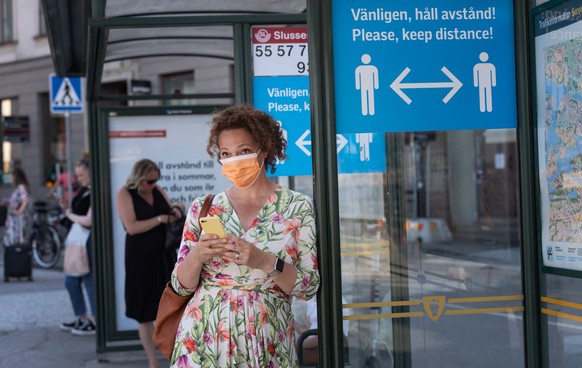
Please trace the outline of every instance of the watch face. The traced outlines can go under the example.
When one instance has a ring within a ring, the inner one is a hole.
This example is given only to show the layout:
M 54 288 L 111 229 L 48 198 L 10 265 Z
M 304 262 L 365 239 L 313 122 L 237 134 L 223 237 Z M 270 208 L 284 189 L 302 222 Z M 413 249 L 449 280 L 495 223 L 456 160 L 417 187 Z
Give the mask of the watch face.
M 284 261 L 277 257 L 274 264 L 273 269 L 268 275 L 268 276 L 272 277 L 277 275 L 281 273 L 283 271 L 285 263 L 284 262 Z
M 283 272 L 284 266 L 284 261 L 279 258 L 276 259 L 274 270 L 275 270 L 279 272 Z

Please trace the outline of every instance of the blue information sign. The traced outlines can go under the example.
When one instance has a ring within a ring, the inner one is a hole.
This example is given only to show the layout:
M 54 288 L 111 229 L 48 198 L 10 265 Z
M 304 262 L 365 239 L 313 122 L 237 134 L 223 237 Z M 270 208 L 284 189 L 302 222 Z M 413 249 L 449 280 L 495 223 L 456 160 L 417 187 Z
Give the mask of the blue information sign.
M 477 2 L 470 0 L 445 1 L 413 0 L 395 2 L 386 0 L 332 0 L 332 8 L 336 112 L 338 133 L 359 132 L 390 132 L 504 128 L 516 128 L 516 108 L 513 19 L 513 2 L 504 0 Z
M 382 172 L 386 172 L 386 149 L 384 133 L 358 133 L 354 134 L 337 134 L 340 144 L 345 139 L 348 143 L 338 153 L 338 171 L 340 174 L 351 173 L 359 173 Z
M 70 77 L 60 78 L 53 74 L 50 77 L 50 91 L 51 103 L 50 108 L 52 113 L 65 112 L 71 112 L 78 113 L 83 112 L 83 107 L 84 103 L 82 89 L 81 77 Z
M 312 174 L 312 143 L 310 127 L 310 117 L 309 80 L 307 76 L 279 76 L 277 77 L 253 77 L 254 106 L 267 112 L 275 118 L 280 124 L 288 143 L 286 151 L 287 157 L 284 161 L 277 164 L 275 176 L 300 176 Z M 338 169 L 340 173 L 383 172 L 386 168 L 386 158 L 384 134 L 361 133 L 363 134 L 338 134 L 336 140 L 338 156 Z
M 275 176 L 292 176 L 311 175 L 312 169 L 311 155 L 310 118 L 309 81 L 308 76 L 278 76 L 276 77 L 253 77 L 254 106 L 272 115 L 280 124 L 288 143 L 286 151 L 287 159 L 277 164 Z

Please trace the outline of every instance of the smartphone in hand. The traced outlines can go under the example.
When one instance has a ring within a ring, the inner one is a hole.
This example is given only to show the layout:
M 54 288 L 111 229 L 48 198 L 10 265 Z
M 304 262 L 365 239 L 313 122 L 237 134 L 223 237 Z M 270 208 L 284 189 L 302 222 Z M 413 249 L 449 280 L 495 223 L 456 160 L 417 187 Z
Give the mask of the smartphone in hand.
M 206 234 L 214 234 L 221 238 L 226 235 L 223 224 L 221 222 L 219 217 L 213 216 L 201 217 L 200 221 L 202 228 Z

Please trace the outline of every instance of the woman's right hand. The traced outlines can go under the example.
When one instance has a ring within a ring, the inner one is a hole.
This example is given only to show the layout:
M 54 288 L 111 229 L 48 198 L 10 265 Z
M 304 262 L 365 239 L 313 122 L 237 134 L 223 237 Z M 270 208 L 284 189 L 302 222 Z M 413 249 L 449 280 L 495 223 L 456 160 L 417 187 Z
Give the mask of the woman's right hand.
M 64 210 L 66 210 L 68 206 L 67 200 L 66 202 L 65 199 L 61 197 L 59 199 L 58 197 L 58 202 L 60 207 Z
M 203 265 L 216 256 L 220 256 L 226 251 L 224 247 L 226 243 L 226 239 L 220 238 L 213 234 L 203 234 L 200 238 L 196 246 L 192 248 L 186 256 L 183 262 L 178 266 L 177 273 L 179 283 L 186 289 L 191 289 L 197 286 L 200 278 L 200 275 Z
M 187 256 L 186 259 L 194 257 L 198 262 L 205 263 L 217 256 L 220 256 L 226 251 L 225 246 L 228 241 L 224 238 L 220 238 L 213 234 L 203 234 L 199 239 L 197 246 L 192 249 Z

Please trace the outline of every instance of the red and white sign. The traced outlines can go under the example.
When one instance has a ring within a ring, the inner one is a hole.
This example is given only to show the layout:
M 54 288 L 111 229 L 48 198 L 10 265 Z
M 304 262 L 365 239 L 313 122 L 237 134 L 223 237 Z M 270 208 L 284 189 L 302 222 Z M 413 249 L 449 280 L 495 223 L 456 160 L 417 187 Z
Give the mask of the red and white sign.
M 254 71 L 254 76 L 285 76 L 308 75 L 308 35 L 306 26 L 296 27 L 278 27 L 256 26 L 252 28 L 253 63 Z
M 113 130 L 109 132 L 109 136 L 112 140 L 112 138 L 161 138 L 166 137 L 166 130 L 119 130 L 113 131 Z

